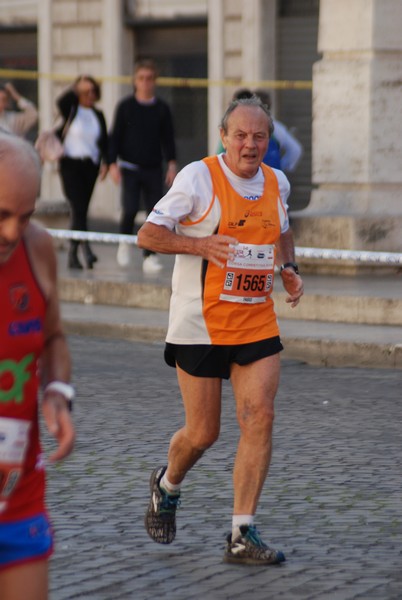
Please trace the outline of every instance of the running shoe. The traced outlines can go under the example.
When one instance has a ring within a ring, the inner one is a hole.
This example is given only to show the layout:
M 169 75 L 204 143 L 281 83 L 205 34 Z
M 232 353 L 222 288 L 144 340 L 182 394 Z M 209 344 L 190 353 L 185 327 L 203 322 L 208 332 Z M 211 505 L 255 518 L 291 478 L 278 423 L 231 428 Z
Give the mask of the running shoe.
M 130 247 L 128 243 L 124 242 L 120 242 L 119 244 L 116 258 L 118 263 L 120 267 L 125 267 L 129 266 L 131 260 L 130 251 Z
M 152 274 L 159 273 L 163 268 L 163 266 L 158 258 L 155 254 L 152 254 L 144 258 L 143 263 L 143 272 L 146 274 Z
M 176 510 L 179 504 L 180 494 L 171 495 L 162 490 L 159 485 L 167 467 L 163 466 L 156 469 L 151 473 L 150 483 L 151 499 L 145 517 L 145 527 L 148 534 L 155 542 L 163 544 L 169 544 L 173 542 L 176 534 Z
M 257 565 L 265 565 L 278 564 L 286 560 L 283 552 L 274 549 L 269 547 L 262 541 L 256 528 L 250 525 L 242 525 L 240 528 L 240 536 L 233 540 L 231 534 L 227 537 L 227 544 L 224 556 L 224 562 L 240 564 Z

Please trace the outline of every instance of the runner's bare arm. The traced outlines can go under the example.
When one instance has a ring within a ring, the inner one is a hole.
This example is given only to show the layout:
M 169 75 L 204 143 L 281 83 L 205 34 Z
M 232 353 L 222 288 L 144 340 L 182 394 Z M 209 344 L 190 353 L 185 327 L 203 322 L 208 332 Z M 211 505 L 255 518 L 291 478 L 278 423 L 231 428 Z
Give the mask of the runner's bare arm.
M 47 299 L 47 307 L 44 325 L 44 334 L 45 344 L 40 363 L 41 379 L 44 386 L 53 381 L 58 381 L 68 383 L 71 375 L 71 360 L 66 340 L 62 328 L 57 287 L 57 264 L 52 239 L 42 228 L 30 227 L 27 238 L 28 246 L 36 276 Z M 42 408 L 45 421 L 50 434 L 56 438 L 58 446 L 54 453 L 48 458 L 53 462 L 68 456 L 73 449 L 75 438 L 74 427 L 65 397 L 60 392 L 51 391 L 44 393 Z
M 286 302 L 291 304 L 292 309 L 297 306 L 304 292 L 304 288 L 302 278 L 291 268 L 287 268 L 281 271 L 281 274 L 283 285 L 288 295 Z M 292 232 L 289 228 L 286 232 L 281 234 L 277 246 L 280 259 L 283 264 L 295 261 L 295 253 L 293 236 Z
M 161 253 L 172 254 L 189 254 L 200 256 L 205 259 L 212 262 L 223 269 L 228 258 L 233 256 L 233 246 L 237 244 L 236 238 L 229 236 L 217 234 L 199 238 L 193 238 L 177 234 L 166 227 L 147 222 L 141 228 L 138 233 L 138 246 Z

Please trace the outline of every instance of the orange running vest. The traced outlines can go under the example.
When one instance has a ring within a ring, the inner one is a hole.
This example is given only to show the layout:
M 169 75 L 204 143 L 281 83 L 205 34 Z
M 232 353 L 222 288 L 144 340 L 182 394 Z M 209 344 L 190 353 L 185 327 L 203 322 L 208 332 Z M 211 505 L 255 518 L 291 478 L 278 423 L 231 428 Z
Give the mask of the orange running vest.
M 215 155 L 204 159 L 210 172 L 214 190 L 213 194 L 220 200 L 221 216 L 217 233 L 235 237 L 239 243 L 235 248 L 235 259 L 227 262 L 226 268 L 222 269 L 208 261 L 205 275 L 203 295 L 203 315 L 212 344 L 225 345 L 233 345 L 253 342 L 280 335 L 271 295 L 273 287 L 275 256 L 275 245 L 281 234 L 278 206 L 279 190 L 277 179 L 272 169 L 262 164 L 265 182 L 262 196 L 257 200 L 245 199 L 236 192 L 226 178 Z

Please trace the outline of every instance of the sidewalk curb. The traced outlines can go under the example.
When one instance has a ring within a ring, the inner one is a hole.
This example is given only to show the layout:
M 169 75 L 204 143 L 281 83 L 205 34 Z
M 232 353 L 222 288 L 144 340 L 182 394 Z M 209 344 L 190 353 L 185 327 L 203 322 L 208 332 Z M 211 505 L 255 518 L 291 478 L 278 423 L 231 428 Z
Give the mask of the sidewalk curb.
M 59 281 L 59 296 L 61 301 L 68 302 L 76 302 L 86 304 L 123 306 L 124 307 L 150 308 L 162 310 L 168 310 L 171 292 L 170 287 L 164 285 L 141 283 L 67 278 L 61 278 Z
M 303 300 L 298 307 L 297 311 L 293 311 L 286 302 L 287 293 L 280 291 L 274 291 L 273 296 L 275 304 L 275 311 L 278 317 L 287 319 L 340 322 L 358 324 L 402 326 L 402 299 L 363 296 L 343 295 L 334 296 L 322 294 L 306 292 Z M 171 289 L 169 285 L 154 283 L 142 283 L 70 278 L 60 278 L 59 283 L 59 295 L 61 300 L 65 302 L 77 302 L 85 304 L 103 305 L 168 310 L 170 301 Z
M 304 338 L 288 336 L 281 336 L 285 349 L 283 353 L 283 358 L 300 360 L 309 364 L 317 366 L 336 367 L 385 368 L 402 369 L 402 344 L 381 344 L 362 342 L 350 342 L 343 340 L 329 340 L 313 338 Z M 127 323 L 121 324 L 86 322 L 64 319 L 64 327 L 67 334 L 85 335 L 89 336 L 122 339 L 132 341 L 157 342 L 164 343 L 167 328 L 161 327 L 153 327 Z
M 301 360 L 311 365 L 330 367 L 386 368 L 395 369 L 402 369 L 402 344 L 381 344 L 362 342 L 350 342 L 342 340 L 331 340 L 308 338 L 295 338 L 282 336 L 281 338 L 285 347 L 284 358 Z
M 68 319 L 63 319 L 64 330 L 68 334 L 109 338 L 115 338 L 123 340 L 135 341 L 158 342 L 164 342 L 166 334 L 166 329 L 162 327 L 152 327 L 126 323 L 120 324 L 99 322 L 101 323 L 75 321 Z

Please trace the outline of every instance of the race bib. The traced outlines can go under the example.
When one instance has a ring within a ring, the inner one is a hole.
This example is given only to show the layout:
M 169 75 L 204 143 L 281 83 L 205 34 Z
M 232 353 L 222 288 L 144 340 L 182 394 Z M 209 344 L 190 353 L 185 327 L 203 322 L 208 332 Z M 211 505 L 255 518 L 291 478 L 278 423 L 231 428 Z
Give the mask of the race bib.
M 9 418 L 0 417 L 0 512 L 6 508 L 7 500 L 10 496 L 15 488 L 19 480 L 22 473 L 25 456 L 29 441 L 29 431 L 31 423 L 27 421 Z
M 233 259 L 227 261 L 223 289 L 220 295 L 220 299 L 225 301 L 252 304 L 265 302 L 272 290 L 274 275 L 275 249 L 273 245 L 266 245 L 244 244 L 240 243 L 235 246 L 235 255 Z

